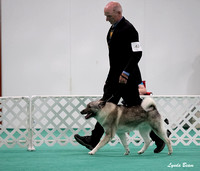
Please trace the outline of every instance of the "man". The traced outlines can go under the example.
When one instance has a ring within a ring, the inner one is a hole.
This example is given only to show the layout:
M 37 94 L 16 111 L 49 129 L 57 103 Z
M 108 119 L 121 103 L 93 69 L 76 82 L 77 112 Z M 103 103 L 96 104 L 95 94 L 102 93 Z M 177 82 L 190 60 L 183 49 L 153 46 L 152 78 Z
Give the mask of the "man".
M 139 38 L 138 33 L 132 24 L 122 16 L 122 9 L 121 5 L 117 2 L 109 2 L 104 9 L 104 13 L 106 17 L 106 21 L 110 22 L 112 26 L 111 27 L 107 35 L 107 40 L 109 52 L 109 56 L 110 68 L 104 87 L 104 92 L 103 96 L 101 100 L 108 101 L 117 104 L 122 97 L 124 102 L 127 107 L 140 105 L 142 100 L 139 95 L 138 86 L 142 81 L 138 63 L 142 55 L 142 50 L 139 42 Z M 77 142 L 91 150 L 97 145 L 103 135 L 104 131 L 101 125 L 97 122 L 91 136 L 86 136 L 82 137 L 77 134 L 74 136 Z M 160 152 L 163 148 L 163 144 L 158 143 L 159 145 L 158 149 L 154 152 Z

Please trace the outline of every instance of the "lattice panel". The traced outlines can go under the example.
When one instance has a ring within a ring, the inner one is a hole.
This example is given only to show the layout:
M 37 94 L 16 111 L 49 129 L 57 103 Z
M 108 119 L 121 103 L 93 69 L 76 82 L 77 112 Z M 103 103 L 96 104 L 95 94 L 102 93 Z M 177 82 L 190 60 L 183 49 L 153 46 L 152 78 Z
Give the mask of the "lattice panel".
M 69 142 L 75 145 L 73 135 L 80 132 L 85 135 L 85 134 L 89 134 L 91 129 L 93 129 L 95 123 L 96 123 L 95 119 L 87 120 L 80 114 L 80 111 L 91 101 L 97 100 L 100 97 L 92 97 L 88 96 L 80 97 L 75 96 L 47 97 L 36 97 L 38 96 L 32 98 L 32 107 L 33 129 L 33 133 L 34 145 L 37 146 L 42 145 L 40 144 L 45 143 L 50 146 L 54 145 L 56 142 L 63 146 Z
M 30 116 L 29 110 L 30 98 L 26 97 L 9 97 L 7 98 L 0 98 L 0 125 L 0 146 L 5 145 L 8 147 L 12 147 L 17 144 L 22 147 L 27 147 L 29 143 L 29 129 L 28 131 L 29 125 L 29 114 Z
M 52 145 L 57 142 L 62 145 L 68 143 L 77 144 L 74 142 L 73 135 L 77 133 L 85 135 L 90 134 L 91 130 L 96 122 L 94 119 L 90 120 L 85 120 L 83 116 L 80 115 L 80 112 L 89 102 L 100 98 L 99 96 L 93 97 L 87 96 L 82 97 L 36 97 L 32 100 L 34 108 L 33 114 L 35 122 L 35 145 L 40 145 L 44 142 L 48 145 Z M 170 123 L 169 125 L 165 124 L 166 128 L 169 129 L 172 134 L 171 137 L 173 145 L 177 145 L 179 142 L 185 145 L 189 145 L 192 141 L 199 146 L 199 139 L 200 141 L 199 132 L 199 101 L 200 101 L 198 96 L 190 97 L 185 96 L 181 97 L 156 96 L 152 96 L 156 102 L 159 111 L 164 118 L 168 118 Z M 132 143 L 135 145 L 140 145 L 143 143 L 137 130 L 133 134 L 127 135 L 128 139 L 128 143 Z M 110 143 L 110 145 L 114 145 L 120 142 L 119 138 L 116 136 Z M 189 125 L 188 129 L 185 128 Z
M 200 97 L 198 96 L 168 96 L 163 96 L 165 97 L 159 96 L 155 97 L 153 97 L 156 102 L 159 111 L 163 116 L 164 118 L 168 118 L 170 124 L 165 126 L 171 131 L 172 135 L 170 137 L 173 143 L 173 145 L 177 145 L 179 143 L 183 143 L 181 144 L 188 145 L 192 143 L 192 142 L 196 144 L 196 145 L 200 145 Z

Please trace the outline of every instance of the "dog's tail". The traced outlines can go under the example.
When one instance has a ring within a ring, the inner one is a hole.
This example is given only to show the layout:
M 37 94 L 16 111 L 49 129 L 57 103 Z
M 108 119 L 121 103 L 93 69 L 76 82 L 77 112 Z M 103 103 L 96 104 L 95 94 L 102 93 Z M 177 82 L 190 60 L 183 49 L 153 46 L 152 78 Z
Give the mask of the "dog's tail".
M 154 100 L 152 98 L 148 97 L 146 97 L 142 102 L 141 107 L 142 105 L 142 107 L 146 112 L 156 109 L 156 105 Z

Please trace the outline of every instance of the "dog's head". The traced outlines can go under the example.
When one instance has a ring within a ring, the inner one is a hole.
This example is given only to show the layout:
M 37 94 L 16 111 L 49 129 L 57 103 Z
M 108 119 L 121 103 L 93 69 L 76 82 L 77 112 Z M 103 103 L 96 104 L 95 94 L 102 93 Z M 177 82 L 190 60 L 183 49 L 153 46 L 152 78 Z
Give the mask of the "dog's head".
M 105 105 L 107 103 L 104 101 L 99 100 L 97 101 L 93 101 L 88 104 L 87 107 L 80 112 L 83 116 L 84 115 L 86 114 L 85 119 L 88 119 L 92 117 L 95 117 Z

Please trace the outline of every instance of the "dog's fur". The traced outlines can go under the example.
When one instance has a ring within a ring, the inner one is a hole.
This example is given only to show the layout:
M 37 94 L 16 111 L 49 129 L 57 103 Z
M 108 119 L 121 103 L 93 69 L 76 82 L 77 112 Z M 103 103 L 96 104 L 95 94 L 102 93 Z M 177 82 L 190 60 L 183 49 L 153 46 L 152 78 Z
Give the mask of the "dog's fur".
M 156 108 L 155 103 L 152 98 L 148 97 L 142 101 L 141 106 L 136 106 L 127 108 L 127 107 L 120 105 L 116 105 L 112 103 L 108 102 L 100 101 L 94 101 L 89 103 L 85 109 L 81 111 L 81 114 L 88 114 L 84 117 L 87 119 L 94 117 L 101 124 L 105 131 L 105 136 L 89 154 L 91 155 L 95 154 L 98 150 L 109 142 L 114 136 L 116 134 L 118 135 L 125 149 L 125 155 L 128 155 L 130 152 L 126 140 L 126 132 L 129 132 L 135 129 L 138 129 L 144 141 L 144 145 L 140 151 L 138 151 L 138 154 L 142 154 L 147 149 L 151 142 L 149 135 L 150 131 L 152 130 L 167 144 L 169 156 L 173 152 L 171 142 L 167 136 L 166 131 L 163 126 L 163 122 L 159 113 Z

